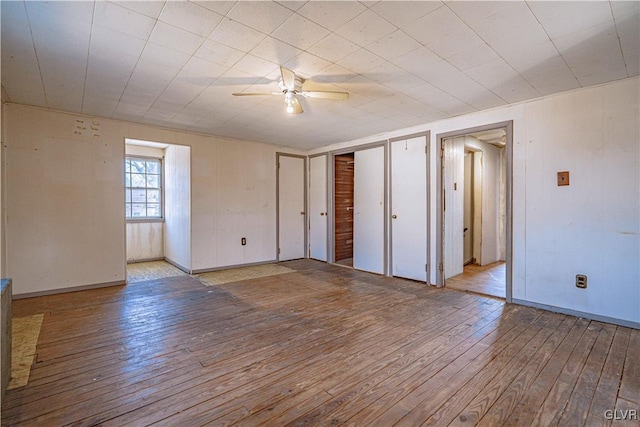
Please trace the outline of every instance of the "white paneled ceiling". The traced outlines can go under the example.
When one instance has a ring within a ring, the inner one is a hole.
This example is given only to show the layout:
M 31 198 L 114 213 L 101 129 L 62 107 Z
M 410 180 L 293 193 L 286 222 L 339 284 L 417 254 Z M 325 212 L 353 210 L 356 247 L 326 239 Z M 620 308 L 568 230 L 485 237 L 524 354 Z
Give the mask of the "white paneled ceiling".
M 2 56 L 2 87 L 11 102 L 306 149 L 354 139 L 559 92 L 640 75 L 640 1 L 503 2 L 301 1 L 265 2 L 233 1 L 90 1 L 74 2 L 2 1 L 1 6 Z M 302 98 L 304 115 L 287 115 L 282 97 L 233 97 L 232 92 L 278 92 L 277 80 L 281 64 L 307 79 L 304 89 L 349 91 L 349 101 Z

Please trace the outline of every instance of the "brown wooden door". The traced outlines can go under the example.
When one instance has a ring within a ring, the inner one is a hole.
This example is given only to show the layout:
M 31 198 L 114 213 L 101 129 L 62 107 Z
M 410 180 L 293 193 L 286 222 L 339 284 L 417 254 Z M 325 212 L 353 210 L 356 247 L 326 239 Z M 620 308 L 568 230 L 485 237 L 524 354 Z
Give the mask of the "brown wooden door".
M 335 260 L 336 262 L 346 259 L 353 258 L 353 227 L 354 213 L 353 209 L 354 203 L 354 174 L 355 166 L 353 153 L 335 156 L 335 210 L 334 214 L 335 222 Z

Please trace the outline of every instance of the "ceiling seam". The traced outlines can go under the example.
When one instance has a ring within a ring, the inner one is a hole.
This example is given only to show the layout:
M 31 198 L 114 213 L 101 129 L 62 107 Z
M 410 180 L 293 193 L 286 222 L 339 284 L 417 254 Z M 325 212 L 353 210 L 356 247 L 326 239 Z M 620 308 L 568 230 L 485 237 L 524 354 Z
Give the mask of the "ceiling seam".
M 196 52 L 200 49 L 213 33 L 221 24 L 225 19 L 233 20 L 227 17 L 230 11 L 236 6 L 237 1 L 232 8 L 224 15 L 218 14 L 223 17 L 217 25 L 211 30 L 207 36 L 202 36 L 202 41 L 196 49 L 193 54 L 190 55 L 190 59 L 186 61 L 173 77 L 171 79 L 145 112 L 142 118 L 144 118 L 147 114 L 153 107 L 160 98 L 166 91 L 166 90 L 176 78 L 184 68 L 188 64 L 189 60 L 194 57 Z M 216 78 L 209 86 L 203 88 L 189 103 L 185 105 L 178 111 L 171 116 L 169 120 L 173 119 L 176 115 L 183 111 L 186 105 L 190 104 L 193 100 L 199 96 L 219 79 Z M 183 28 L 177 27 L 163 21 L 162 22 L 166 24 L 185 31 L 189 31 Z M 238 62 L 248 54 L 245 51 L 245 55 L 236 62 Z M 191 3 L 199 7 L 203 7 L 194 3 L 193 3 Z M 232 69 L 233 65 L 228 67 L 228 69 Z M 162 11 L 159 16 L 159 18 L 162 14 Z M 190 34 L 195 34 L 194 32 Z
M 39 75 L 43 94 L 46 107 L 50 108 L 49 106 L 47 94 L 43 78 L 43 74 L 42 71 L 34 38 L 33 33 L 31 22 L 25 0 L 22 3 L 25 10 L 25 15 L 27 19 L 29 26 L 29 31 L 36 61 L 38 68 Z
M 94 0 L 93 5 L 91 24 L 89 34 L 88 46 L 87 51 L 87 58 L 85 66 L 85 73 L 82 92 L 80 111 L 84 114 L 84 103 L 86 90 L 90 56 L 91 48 L 91 44 L 93 33 L 95 14 L 96 4 L 95 0 Z
M 143 55 L 146 48 L 149 42 L 149 38 L 155 29 L 158 22 L 159 17 L 166 6 L 166 0 L 163 5 L 161 10 L 156 18 L 152 18 L 154 21 L 154 25 L 146 39 L 144 41 L 144 45 L 136 62 L 129 76 L 119 97 L 118 102 L 113 112 L 110 117 L 112 118 L 117 112 L 120 105 L 123 97 L 128 87 L 132 77 L 135 72 L 140 61 L 141 56 Z M 144 116 L 139 117 L 144 119 Z
M 537 16 L 531 8 L 528 1 L 525 0 L 525 4 L 532 14 L 546 35 L 561 59 L 570 71 L 576 81 L 580 87 L 584 87 L 578 78 L 575 74 L 574 70 L 569 65 L 564 57 L 559 50 L 544 26 Z
M 617 24 L 613 11 L 611 3 L 611 0 L 607 3 L 609 4 L 609 8 L 614 26 L 615 31 L 621 56 L 623 60 L 625 67 L 626 76 L 630 78 L 630 75 L 623 49 L 622 47 L 621 40 L 620 36 L 618 31 Z
M 235 20 L 227 16 L 239 2 L 236 2 L 232 8 L 226 13 L 224 17 L 234 22 L 238 22 L 239 24 L 244 25 L 266 36 L 264 40 L 263 38 L 259 43 L 263 42 L 268 36 L 278 41 L 310 55 L 317 57 L 321 59 L 326 60 L 332 65 L 339 65 L 336 63 L 328 60 L 312 53 L 308 51 L 309 48 L 317 44 L 328 37 L 335 32 L 328 28 L 300 14 L 299 14 L 297 10 L 293 10 L 283 5 L 276 1 L 275 3 L 291 11 L 293 13 L 285 19 L 282 23 L 275 28 L 268 34 L 256 28 L 251 27 L 241 22 Z M 292 45 L 286 41 L 280 39 L 272 35 L 279 28 L 286 24 L 286 23 L 293 15 L 297 15 L 301 18 L 313 23 L 326 30 L 329 31 L 329 34 L 305 50 Z M 196 98 L 197 98 L 209 88 L 209 87 L 214 86 L 219 79 L 217 78 L 208 86 L 201 91 L 190 101 L 171 117 L 172 120 L 176 115 L 181 113 L 187 106 L 193 103 Z M 271 62 L 270 60 L 254 55 L 249 52 L 242 52 L 245 54 L 233 64 L 235 65 L 248 55 L 251 55 L 264 60 Z M 354 19 L 366 12 L 366 11 L 370 9 L 363 5 L 366 8 L 363 11 L 344 24 L 345 25 L 350 22 Z M 207 38 L 217 29 L 220 24 L 220 22 L 211 32 L 206 38 Z M 251 108 L 264 103 L 266 100 L 256 104 L 254 104 Z M 204 115 L 197 121 L 199 122 L 205 117 L 209 114 Z M 225 46 L 233 48 L 234 47 L 221 43 Z M 228 67 L 229 69 L 233 67 L 233 65 Z M 276 64 L 282 66 L 285 64 Z M 304 5 L 298 9 L 302 9 Z M 305 2 L 305 6 L 306 4 L 309 2 Z M 360 75 L 358 72 L 356 75 Z M 361 46 L 361 48 L 365 48 Z
M 508 61 L 504 58 L 479 34 L 463 19 L 452 9 L 445 2 L 445 6 L 474 34 L 490 49 L 512 69 L 514 73 L 515 73 L 531 87 L 531 89 L 535 90 L 538 95 L 540 94 L 537 89 L 514 68 L 511 65 Z M 462 73 L 481 86 L 486 89 L 493 94 L 504 101 L 504 102 L 508 104 L 511 103 L 481 83 L 465 72 L 454 65 L 447 61 L 456 68 Z
M 435 88 L 476 111 L 479 109 L 463 100 L 443 89 L 433 83 L 426 80 L 420 76 L 415 74 L 404 68 L 397 66 L 406 72 L 411 75 Z M 442 60 L 446 62 L 466 75 L 462 70 L 460 70 L 452 64 L 447 61 L 439 55 L 427 47 L 421 42 L 394 24 L 389 21 L 374 10 L 370 9 L 374 13 L 384 20 L 388 22 L 408 37 L 413 40 L 421 46 Z M 365 47 L 361 47 L 366 51 L 382 59 L 383 61 L 391 63 L 391 62 L 371 51 Z M 416 19 L 420 19 L 436 11 L 445 6 L 444 2 L 441 6 L 427 13 Z M 423 102 L 423 100 L 404 94 L 410 98 L 418 101 L 425 105 L 430 106 Z M 397 92 L 397 90 L 382 83 L 376 82 L 373 80 L 376 83 L 380 84 Z M 431 106 L 431 108 L 446 114 L 446 111 L 439 110 L 438 108 Z M 366 76 L 362 75 L 363 77 L 367 78 Z M 409 53 L 413 51 L 407 52 Z M 479 84 L 481 83 L 475 82 Z

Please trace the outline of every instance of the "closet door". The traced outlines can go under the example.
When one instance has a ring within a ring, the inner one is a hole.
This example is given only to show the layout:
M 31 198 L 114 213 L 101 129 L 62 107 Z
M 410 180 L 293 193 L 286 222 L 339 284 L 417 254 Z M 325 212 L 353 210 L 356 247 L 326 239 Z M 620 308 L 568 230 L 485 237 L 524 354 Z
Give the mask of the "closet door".
M 323 155 L 310 158 L 310 184 L 309 189 L 310 193 L 309 206 L 309 233 L 310 257 L 322 261 L 327 261 L 327 177 L 327 156 Z
M 304 158 L 281 155 L 278 158 L 278 237 L 279 249 L 278 260 L 282 261 L 301 258 L 305 257 L 305 198 L 304 186 L 305 164 Z
M 384 201 L 384 147 L 378 147 L 355 152 L 354 203 L 354 268 L 366 271 L 382 274 L 384 273 L 384 212 L 385 208 Z
M 404 140 L 391 142 L 391 237 L 392 241 L 391 258 L 391 275 L 397 276 L 426 282 L 427 244 L 427 170 L 426 137 L 421 136 Z

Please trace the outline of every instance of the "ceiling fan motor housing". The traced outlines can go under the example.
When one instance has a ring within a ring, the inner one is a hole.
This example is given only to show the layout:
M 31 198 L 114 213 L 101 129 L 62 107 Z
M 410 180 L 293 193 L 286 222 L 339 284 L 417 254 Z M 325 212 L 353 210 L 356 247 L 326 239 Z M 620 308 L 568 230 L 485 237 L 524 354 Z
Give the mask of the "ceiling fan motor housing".
M 302 90 L 302 86 L 305 80 L 299 76 L 295 76 L 293 92 L 296 93 Z M 286 93 L 286 92 L 290 91 L 285 85 L 283 80 L 281 78 L 278 82 L 279 88 L 280 88 L 282 92 Z

